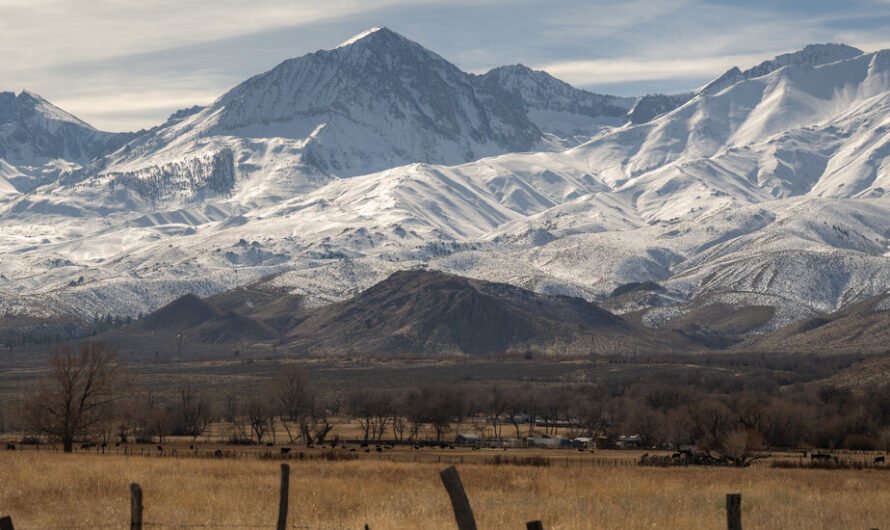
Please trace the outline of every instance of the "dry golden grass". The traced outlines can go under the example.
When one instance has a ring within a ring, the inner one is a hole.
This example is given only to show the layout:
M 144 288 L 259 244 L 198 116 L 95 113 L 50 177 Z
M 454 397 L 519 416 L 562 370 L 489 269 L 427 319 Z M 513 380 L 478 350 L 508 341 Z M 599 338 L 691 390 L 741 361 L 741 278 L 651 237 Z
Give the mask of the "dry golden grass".
M 724 528 L 725 493 L 742 492 L 745 527 L 787 529 L 874 528 L 890 520 L 890 472 L 751 469 L 701 469 L 534 467 L 467 465 L 459 468 L 481 529 L 522 528 L 527 520 L 542 519 L 548 530 L 586 528 Z M 249 459 L 225 460 L 71 455 L 6 452 L 0 454 L 0 512 L 12 514 L 17 528 L 70 528 L 76 525 L 126 527 L 128 519 L 128 483 L 139 482 L 144 488 L 146 521 L 171 525 L 208 524 L 274 528 L 277 511 L 278 463 Z M 291 462 L 291 523 L 326 529 L 341 528 L 360 529 L 367 522 L 372 529 L 437 529 L 454 527 L 447 496 L 437 477 L 441 465 L 371 461 L 337 462 Z

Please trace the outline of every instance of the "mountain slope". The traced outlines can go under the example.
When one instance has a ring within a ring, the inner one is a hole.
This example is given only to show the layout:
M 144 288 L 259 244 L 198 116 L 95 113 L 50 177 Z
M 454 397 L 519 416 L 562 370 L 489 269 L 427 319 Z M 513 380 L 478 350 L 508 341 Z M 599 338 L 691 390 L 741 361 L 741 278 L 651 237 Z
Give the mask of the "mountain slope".
M 321 308 L 289 332 L 286 344 L 291 349 L 319 354 L 438 355 L 457 354 L 477 355 L 534 352 L 550 355 L 598 353 L 625 353 L 670 348 L 674 346 L 629 326 L 619 318 L 578 298 L 545 296 L 507 285 L 478 281 L 439 272 L 406 271 L 397 273 L 348 301 Z
M 331 50 L 321 50 L 285 62 L 236 86 L 207 108 L 197 108 L 140 137 L 112 155 L 70 175 L 66 185 L 76 184 L 83 204 L 99 202 L 122 209 L 154 210 L 199 203 L 210 197 L 239 204 L 267 204 L 320 188 L 338 178 L 363 175 L 412 163 L 457 164 L 506 153 L 533 151 L 559 151 L 627 121 L 627 111 L 636 99 L 599 95 L 574 88 L 546 74 L 520 66 L 497 68 L 482 76 L 467 74 L 434 53 L 386 28 L 373 28 Z
M 522 110 L 511 107 L 473 82 L 473 78 L 425 48 L 383 27 L 369 31 L 332 50 L 322 50 L 288 61 L 233 88 L 208 107 L 158 129 L 74 177 L 98 191 L 114 185 L 127 195 L 129 207 L 146 203 L 150 208 L 174 200 L 201 201 L 201 191 L 238 200 L 273 202 L 282 197 L 318 188 L 332 177 L 350 177 L 414 162 L 454 164 L 502 153 L 550 147 L 544 135 Z M 159 185 L 166 187 L 175 186 L 180 190 L 175 196 L 144 188 Z M 181 167 L 195 167 L 196 178 L 181 178 Z M 212 183 L 203 175 L 223 175 Z
M 511 107 L 524 114 L 542 131 L 549 134 L 554 141 L 570 144 L 579 143 L 608 128 L 623 125 L 627 122 L 628 111 L 635 102 L 636 98 L 624 98 L 593 93 L 575 88 L 541 71 L 535 71 L 523 65 L 513 65 L 495 68 L 484 74 L 474 78 L 476 84 Z
M 840 311 L 803 320 L 762 336 L 756 336 L 736 346 L 741 351 L 812 353 L 823 354 L 852 353 L 887 353 L 890 339 L 890 306 L 887 295 L 880 295 L 849 306 Z

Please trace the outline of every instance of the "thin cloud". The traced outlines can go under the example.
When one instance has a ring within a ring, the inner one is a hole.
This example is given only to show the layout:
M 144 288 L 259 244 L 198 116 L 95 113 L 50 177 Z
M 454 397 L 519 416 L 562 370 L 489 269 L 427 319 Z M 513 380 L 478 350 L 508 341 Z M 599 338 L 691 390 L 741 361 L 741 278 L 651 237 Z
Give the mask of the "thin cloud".
M 767 58 L 761 55 L 732 55 L 691 59 L 610 59 L 560 62 L 540 65 L 535 67 L 571 84 L 582 85 L 621 83 L 632 81 L 670 80 L 715 77 L 733 66 L 752 64 Z
M 842 5 L 826 0 L 813 0 L 804 6 L 793 0 L 668 0 L 561 0 L 545 3 L 528 0 L 328 0 L 323 3 L 305 0 L 55 0 L 0 0 L 0 47 L 5 61 L 0 73 L 0 90 L 29 88 L 97 127 L 116 130 L 151 127 L 180 107 L 208 103 L 239 82 L 284 60 L 324 47 L 331 47 L 368 26 L 386 25 L 427 46 L 464 69 L 481 72 L 502 64 L 527 63 L 578 86 L 595 86 L 629 95 L 695 86 L 734 66 L 748 66 L 814 42 L 843 42 L 868 50 L 890 47 L 885 30 L 890 0 L 849 0 Z

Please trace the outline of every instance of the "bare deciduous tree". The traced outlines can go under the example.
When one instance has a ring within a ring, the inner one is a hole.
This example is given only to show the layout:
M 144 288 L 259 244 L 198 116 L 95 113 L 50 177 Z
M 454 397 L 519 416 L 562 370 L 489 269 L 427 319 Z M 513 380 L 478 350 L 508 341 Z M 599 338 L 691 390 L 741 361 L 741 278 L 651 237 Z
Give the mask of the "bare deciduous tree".
M 50 374 L 38 387 L 27 403 L 27 421 L 34 431 L 62 441 L 64 452 L 72 452 L 75 440 L 89 438 L 103 431 L 113 417 L 113 405 L 120 396 L 118 385 L 121 378 L 113 349 L 103 343 L 83 343 L 76 349 L 64 345 L 52 356 Z
M 181 434 L 192 436 L 194 441 L 199 436 L 205 432 L 212 419 L 210 403 L 206 396 L 191 384 L 188 384 L 179 390 L 179 399 L 176 405 L 176 419 L 177 423 L 176 430 Z
M 267 401 L 257 396 L 248 400 L 244 408 L 248 423 L 253 433 L 257 439 L 257 443 L 262 444 L 264 439 L 265 435 L 271 431 L 274 423 L 272 414 Z

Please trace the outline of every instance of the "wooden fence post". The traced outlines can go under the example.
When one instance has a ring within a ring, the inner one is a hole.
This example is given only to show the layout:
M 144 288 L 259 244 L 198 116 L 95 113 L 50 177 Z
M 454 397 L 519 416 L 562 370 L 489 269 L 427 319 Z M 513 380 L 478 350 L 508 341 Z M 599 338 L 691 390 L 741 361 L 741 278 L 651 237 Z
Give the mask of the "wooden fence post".
M 14 530 L 14 528 L 11 516 L 5 516 L 0 519 L 0 530 Z
M 285 530 L 287 525 L 288 509 L 289 474 L 290 469 L 288 464 L 281 464 L 280 494 L 278 519 L 277 526 L 277 530 Z
M 476 524 L 468 498 L 466 494 L 458 473 L 454 466 L 451 466 L 440 472 L 441 480 L 449 495 L 457 524 L 459 530 L 476 530 Z
M 527 530 L 544 530 L 543 522 L 539 521 L 532 521 L 527 523 Z
M 741 494 L 726 494 L 726 503 L 727 525 L 728 530 L 742 530 L 741 513 Z
M 132 483 L 130 486 L 131 514 L 130 530 L 143 530 L 143 505 L 142 490 L 140 485 L 136 483 Z

